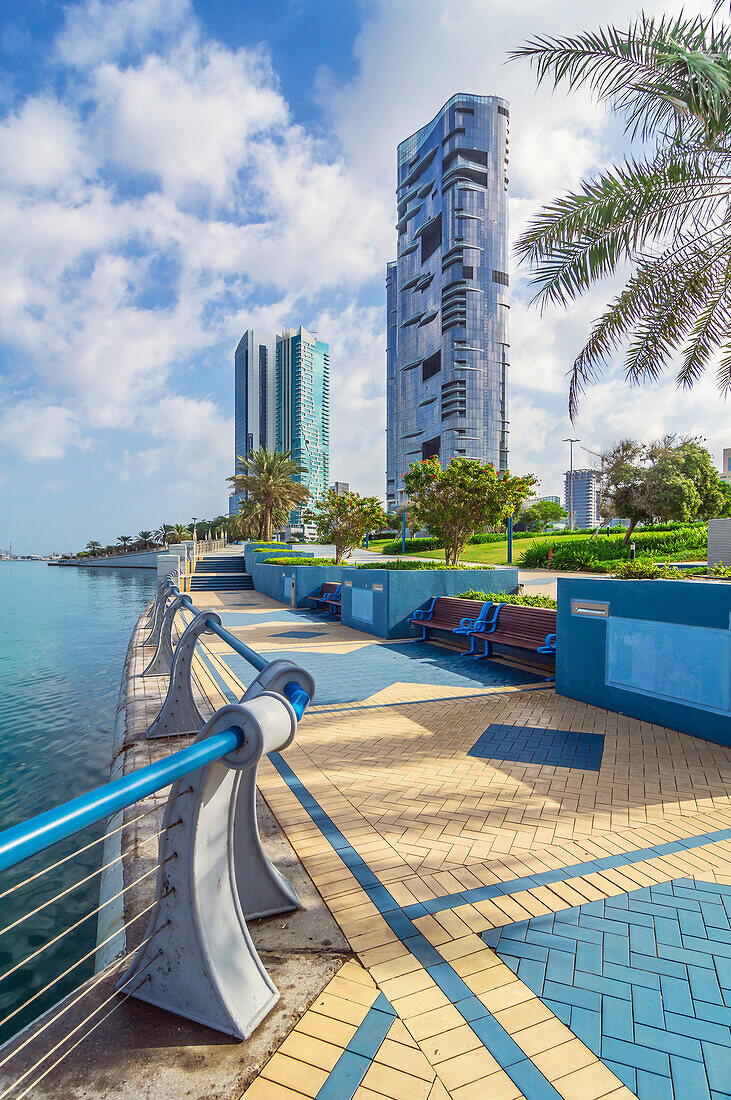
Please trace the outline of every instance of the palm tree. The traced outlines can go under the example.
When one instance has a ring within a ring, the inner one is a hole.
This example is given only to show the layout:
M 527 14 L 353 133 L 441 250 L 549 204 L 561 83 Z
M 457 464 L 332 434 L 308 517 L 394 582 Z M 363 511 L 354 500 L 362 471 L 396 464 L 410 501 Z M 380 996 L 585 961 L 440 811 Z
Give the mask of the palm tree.
M 642 14 L 623 31 L 613 27 L 568 38 L 539 37 L 513 53 L 534 63 L 539 83 L 550 78 L 554 86 L 566 80 L 572 88 L 586 86 L 625 120 L 625 134 L 653 147 L 582 183 L 580 190 L 558 199 L 538 212 L 517 243 L 518 255 L 533 266 L 538 302 L 565 304 L 629 264 L 633 270 L 624 287 L 598 319 L 569 373 L 569 413 L 575 419 L 582 393 L 597 377 L 610 355 L 625 343 L 625 373 L 631 385 L 658 378 L 676 351 L 683 353 L 676 384 L 689 389 L 713 363 L 719 389 L 725 396 L 731 387 L 731 239 L 728 210 L 731 197 L 731 28 L 710 18 L 686 16 L 651 18 Z
M 91 556 L 96 556 L 98 552 L 102 549 L 101 543 L 97 541 L 92 540 L 87 543 L 86 548 L 90 552 Z
M 162 523 L 158 529 L 154 533 L 155 540 L 162 545 L 168 541 L 168 534 L 170 529 L 170 525 Z
M 125 536 L 118 536 L 117 540 L 120 545 L 121 543 L 122 551 L 126 553 L 128 545 L 133 541 L 132 536 Z
M 137 539 L 143 544 L 143 548 L 147 549 L 151 542 L 153 538 L 153 531 L 143 530 L 138 532 Z
M 173 525 L 166 525 L 166 536 L 169 543 L 179 543 L 192 537 L 189 528 L 183 524 L 175 524 Z
M 243 457 L 238 455 L 238 468 L 235 475 L 228 479 L 232 484 L 235 492 L 245 492 L 248 498 L 245 503 L 250 503 L 261 512 L 260 538 L 265 542 L 271 540 L 274 521 L 281 522 L 299 505 L 304 503 L 309 497 L 309 490 L 298 480 L 307 471 L 292 458 L 292 452 L 269 451 L 264 447 Z

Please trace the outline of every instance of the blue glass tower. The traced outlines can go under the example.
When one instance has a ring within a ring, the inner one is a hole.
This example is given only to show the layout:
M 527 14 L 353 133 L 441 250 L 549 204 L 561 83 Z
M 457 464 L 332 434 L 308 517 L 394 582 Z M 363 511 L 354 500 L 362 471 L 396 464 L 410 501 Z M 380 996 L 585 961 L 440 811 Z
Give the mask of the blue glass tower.
M 271 450 L 292 451 L 292 457 L 306 470 L 301 479 L 309 489 L 313 500 L 325 493 L 329 483 L 329 346 L 300 326 L 299 330 L 286 330 L 280 335 L 249 329 L 241 339 L 235 353 L 235 459 L 261 447 Z M 234 494 L 229 499 L 229 514 L 236 512 L 242 494 Z M 293 521 L 300 517 L 293 514 Z
M 495 97 L 461 94 L 453 96 L 431 122 L 398 145 L 398 230 L 397 261 L 387 264 L 387 500 L 390 508 L 404 501 L 403 477 L 411 463 L 437 454 L 444 466 L 453 457 L 476 458 L 505 470 L 508 460 L 508 230 L 507 177 L 509 113 L 506 101 Z

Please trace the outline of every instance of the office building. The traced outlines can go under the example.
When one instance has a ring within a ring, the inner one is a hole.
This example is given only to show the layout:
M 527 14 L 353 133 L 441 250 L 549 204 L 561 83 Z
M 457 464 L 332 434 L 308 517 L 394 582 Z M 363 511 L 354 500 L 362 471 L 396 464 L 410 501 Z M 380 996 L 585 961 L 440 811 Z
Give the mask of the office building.
M 412 462 L 436 455 L 445 466 L 452 457 L 475 458 L 505 470 L 508 460 L 507 385 L 508 373 L 508 234 L 507 167 L 509 113 L 506 101 L 495 97 L 460 94 L 452 97 L 432 121 L 399 145 L 397 152 L 397 259 L 387 265 L 387 501 L 390 509 L 404 501 L 403 478 Z
M 599 523 L 601 511 L 601 472 L 597 469 L 575 469 L 572 476 L 568 470 L 565 475 L 564 506 L 570 518 L 572 509 L 574 516 L 573 522 L 568 524 L 574 528 L 589 528 L 596 527 Z
M 731 485 L 731 448 L 724 448 L 723 453 L 722 467 L 720 473 L 720 478 Z
M 346 494 L 350 492 L 350 488 L 349 483 L 337 481 L 330 486 L 330 490 L 334 492 L 338 496 Z
M 523 507 L 527 508 L 535 504 L 543 502 L 547 502 L 560 505 L 560 497 L 552 495 L 548 495 L 546 496 L 538 496 L 527 498 Z
M 300 480 L 309 488 L 312 501 L 323 495 L 329 483 L 329 346 L 302 327 L 297 330 L 289 329 L 278 335 L 254 330 L 246 331 L 235 352 L 235 458 L 264 446 L 269 450 L 291 451 L 293 459 L 305 469 Z M 229 513 L 235 512 L 243 494 L 233 494 L 229 501 Z M 292 514 L 292 521 L 298 521 L 302 513 L 298 510 Z

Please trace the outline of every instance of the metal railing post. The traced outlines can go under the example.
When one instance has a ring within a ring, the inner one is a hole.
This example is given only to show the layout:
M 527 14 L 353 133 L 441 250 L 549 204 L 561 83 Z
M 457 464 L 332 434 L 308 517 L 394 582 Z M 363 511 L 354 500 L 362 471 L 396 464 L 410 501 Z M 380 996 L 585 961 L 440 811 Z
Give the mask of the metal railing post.
M 156 651 L 152 659 L 142 673 L 143 677 L 154 675 L 159 676 L 168 676 L 172 670 L 173 653 L 172 634 L 174 622 L 178 611 L 183 607 L 185 598 L 177 588 L 172 589 L 176 596 L 167 606 L 161 618 Z
M 132 996 L 241 1039 L 246 1039 L 279 999 L 279 993 L 260 960 L 246 925 L 246 918 L 301 907 L 295 890 L 271 864 L 262 849 L 255 820 L 256 768 L 263 755 L 286 748 L 294 737 L 298 720 L 289 701 L 266 691 L 246 702 L 221 708 L 200 732 L 196 744 L 233 727 L 241 731 L 244 741 L 237 750 L 176 782 L 169 793 L 160 843 L 156 899 L 143 943 L 116 988 L 126 990 L 137 980 Z

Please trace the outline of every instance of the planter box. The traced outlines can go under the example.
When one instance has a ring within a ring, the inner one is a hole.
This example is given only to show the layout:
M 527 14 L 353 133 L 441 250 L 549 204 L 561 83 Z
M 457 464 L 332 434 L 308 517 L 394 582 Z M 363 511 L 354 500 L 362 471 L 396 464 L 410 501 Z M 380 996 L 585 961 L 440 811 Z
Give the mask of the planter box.
M 253 551 L 245 553 L 245 571 L 255 578 L 259 567 L 267 558 L 280 556 L 270 550 L 264 551 Z M 314 557 L 311 553 L 295 552 L 280 555 L 283 557 L 294 557 L 306 559 Z
M 518 569 L 509 567 L 486 570 L 399 570 L 374 569 L 362 570 L 351 567 L 257 565 L 254 574 L 255 587 L 265 595 L 293 607 L 309 607 L 307 595 L 325 581 L 341 581 L 343 585 L 341 611 L 343 623 L 355 629 L 386 638 L 414 637 L 406 621 L 417 608 L 426 608 L 434 596 L 444 595 L 455 596 L 468 589 L 515 592 L 518 584 Z
M 558 579 L 556 690 L 559 694 L 725 745 L 731 745 L 731 587 L 723 582 L 683 580 Z
M 414 637 L 407 620 L 417 608 L 427 608 L 434 596 L 457 596 L 461 591 L 472 590 L 516 592 L 518 583 L 518 568 L 506 567 L 489 570 L 389 570 L 383 569 L 351 570 L 343 580 L 342 603 L 342 622 L 350 627 L 386 638 Z

